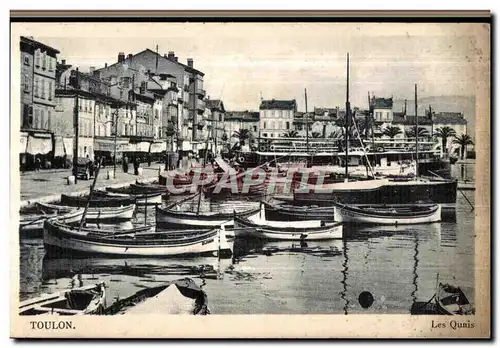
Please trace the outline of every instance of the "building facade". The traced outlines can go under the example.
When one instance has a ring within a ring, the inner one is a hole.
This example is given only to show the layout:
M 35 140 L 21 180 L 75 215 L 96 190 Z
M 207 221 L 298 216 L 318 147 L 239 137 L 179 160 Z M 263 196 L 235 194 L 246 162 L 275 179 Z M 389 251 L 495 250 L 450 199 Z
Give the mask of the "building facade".
M 279 137 L 288 131 L 293 129 L 294 116 L 297 109 L 297 104 L 295 100 L 277 100 L 274 99 L 270 100 L 262 100 L 260 107 L 260 133 L 262 138 L 272 138 Z
M 55 86 L 56 66 L 58 50 L 27 37 L 21 37 L 20 41 L 21 61 L 21 77 L 20 81 L 21 89 L 20 127 L 21 135 L 20 161 L 22 169 L 32 167 L 36 156 L 42 157 L 43 162 L 53 159 L 53 135 L 50 130 L 55 108 Z

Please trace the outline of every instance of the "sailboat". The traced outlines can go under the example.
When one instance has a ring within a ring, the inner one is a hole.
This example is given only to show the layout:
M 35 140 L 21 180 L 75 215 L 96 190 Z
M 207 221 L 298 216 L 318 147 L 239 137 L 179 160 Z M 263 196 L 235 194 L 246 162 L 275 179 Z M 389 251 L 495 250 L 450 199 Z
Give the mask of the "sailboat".
M 433 203 L 440 204 L 455 205 L 457 193 L 457 181 L 440 178 L 425 178 L 419 177 L 415 179 L 403 180 L 389 177 L 355 181 L 350 181 L 347 161 L 349 152 L 349 126 L 351 118 L 351 113 L 349 99 L 349 54 L 347 54 L 347 86 L 346 101 L 345 164 L 345 181 L 341 182 L 319 185 L 310 185 L 302 186 L 299 190 L 295 190 L 293 199 L 296 204 L 313 204 L 330 205 L 333 200 L 345 204 L 393 204 L 426 204 Z M 417 85 L 415 85 L 415 113 L 417 116 Z M 418 169 L 418 137 L 416 137 L 417 165 Z

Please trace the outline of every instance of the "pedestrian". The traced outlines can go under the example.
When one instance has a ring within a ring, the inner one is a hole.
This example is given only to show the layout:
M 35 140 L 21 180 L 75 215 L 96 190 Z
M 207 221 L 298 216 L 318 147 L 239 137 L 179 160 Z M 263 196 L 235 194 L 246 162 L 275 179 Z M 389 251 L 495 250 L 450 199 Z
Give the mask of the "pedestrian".
M 134 169 L 134 173 L 135 175 L 139 175 L 139 174 L 138 170 L 140 165 L 139 161 L 137 157 L 135 157 L 133 161 Z
M 122 165 L 123 165 L 123 169 L 124 173 L 128 173 L 128 158 L 126 154 L 123 158 Z
M 37 172 L 40 171 L 41 163 L 41 161 L 39 157 L 36 157 L 35 162 L 35 169 Z
M 148 153 L 147 158 L 148 167 L 152 166 L 151 165 L 152 160 L 152 156 L 151 153 Z
M 94 162 L 90 160 L 88 164 L 89 170 L 89 178 L 92 178 L 94 174 Z

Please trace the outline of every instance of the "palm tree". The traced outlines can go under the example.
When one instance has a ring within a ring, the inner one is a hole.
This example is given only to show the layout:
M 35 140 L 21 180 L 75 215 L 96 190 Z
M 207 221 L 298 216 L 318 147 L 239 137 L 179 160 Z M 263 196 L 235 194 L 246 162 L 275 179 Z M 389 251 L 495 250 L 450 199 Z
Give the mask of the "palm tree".
M 429 131 L 424 127 L 418 127 L 418 136 L 419 138 L 429 136 Z M 412 128 L 407 129 L 405 133 L 408 138 L 415 138 L 416 130 L 417 126 L 413 126 Z
M 321 138 L 322 136 L 322 134 L 318 132 L 313 132 L 311 136 L 313 138 Z
M 441 138 L 442 144 L 442 151 L 446 153 L 448 152 L 448 149 L 446 148 L 447 140 L 449 137 L 453 137 L 457 134 L 453 128 L 446 126 L 443 127 L 439 128 L 436 129 L 435 136 L 439 138 Z
M 246 141 L 247 140 L 251 138 L 252 136 L 249 130 L 247 129 L 240 129 L 239 131 L 235 131 L 232 137 L 237 138 L 240 146 L 244 146 Z
M 461 146 L 461 159 L 464 159 L 464 153 L 465 155 L 465 159 L 467 156 L 466 157 L 467 146 L 470 145 L 474 145 L 474 144 L 470 136 L 466 134 L 461 134 L 463 135 L 457 136 L 455 134 L 455 138 L 452 142 L 452 143 L 457 144 Z
M 402 131 L 399 127 L 395 126 L 389 126 L 385 128 L 384 128 L 382 132 L 384 136 L 385 135 L 388 136 L 391 140 L 395 138 L 394 137 L 402 133 Z
M 289 138 L 297 138 L 298 136 L 298 132 L 295 130 L 290 130 L 286 132 L 283 135 L 284 137 Z

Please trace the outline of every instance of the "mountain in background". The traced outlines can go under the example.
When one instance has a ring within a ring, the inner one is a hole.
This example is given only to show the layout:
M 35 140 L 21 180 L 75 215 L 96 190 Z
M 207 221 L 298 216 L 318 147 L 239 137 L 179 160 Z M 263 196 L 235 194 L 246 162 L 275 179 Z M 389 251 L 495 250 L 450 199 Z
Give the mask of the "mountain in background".
M 475 138 L 475 96 L 434 96 L 428 97 L 418 98 L 418 111 L 419 115 L 425 115 L 425 111 L 429 109 L 429 104 L 435 112 L 459 112 L 463 113 L 465 118 L 468 122 L 467 129 L 468 134 L 473 138 Z M 393 99 L 393 111 L 400 112 L 404 109 L 404 99 Z M 407 100 L 407 111 L 408 115 L 415 115 L 415 109 L 414 100 Z

